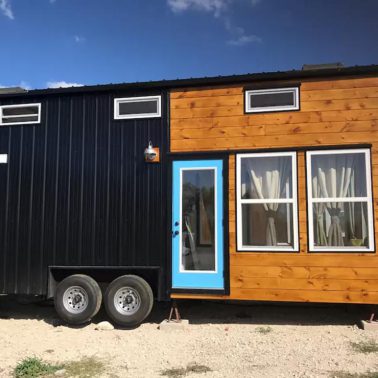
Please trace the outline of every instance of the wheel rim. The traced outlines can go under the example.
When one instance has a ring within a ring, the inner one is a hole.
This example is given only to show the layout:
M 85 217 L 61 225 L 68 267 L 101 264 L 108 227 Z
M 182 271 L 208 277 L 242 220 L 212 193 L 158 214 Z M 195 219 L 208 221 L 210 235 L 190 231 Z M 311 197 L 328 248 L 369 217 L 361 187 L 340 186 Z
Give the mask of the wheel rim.
M 139 293 L 134 289 L 130 287 L 121 287 L 116 293 L 114 297 L 114 305 L 116 310 L 121 314 L 129 316 L 135 314 L 139 309 L 141 305 L 141 299 Z
M 64 293 L 63 298 L 63 304 L 65 308 L 69 313 L 74 314 L 79 314 L 85 311 L 88 306 L 89 301 L 88 299 L 88 295 L 85 289 L 79 286 L 72 286 L 67 289 Z

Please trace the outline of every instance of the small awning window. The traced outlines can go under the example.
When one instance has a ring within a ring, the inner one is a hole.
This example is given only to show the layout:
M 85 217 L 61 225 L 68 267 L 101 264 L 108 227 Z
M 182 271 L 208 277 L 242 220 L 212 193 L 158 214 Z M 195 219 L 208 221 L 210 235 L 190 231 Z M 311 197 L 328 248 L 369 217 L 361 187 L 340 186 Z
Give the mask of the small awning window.
M 0 125 L 5 126 L 27 124 L 31 124 L 40 123 L 41 109 L 41 103 L 36 103 L 34 104 L 26 104 L 8 105 L 4 105 L 0 106 Z
M 143 97 L 139 97 L 119 98 L 114 99 L 114 119 L 126 119 L 149 118 L 156 118 L 161 117 L 161 96 L 147 96 Z

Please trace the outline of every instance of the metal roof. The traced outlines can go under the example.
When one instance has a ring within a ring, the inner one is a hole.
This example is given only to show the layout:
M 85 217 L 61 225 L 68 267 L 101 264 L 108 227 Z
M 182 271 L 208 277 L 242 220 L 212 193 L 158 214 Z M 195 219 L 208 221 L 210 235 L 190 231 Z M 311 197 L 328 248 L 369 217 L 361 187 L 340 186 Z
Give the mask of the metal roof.
M 63 88 L 35 89 L 23 93 L 5 94 L 0 94 L 0 97 L 17 96 L 32 96 L 62 94 L 71 94 L 87 92 L 96 92 L 120 90 L 133 90 L 135 91 L 147 89 L 154 90 L 193 87 L 234 84 L 249 82 L 259 82 L 266 81 L 313 78 L 335 77 L 359 75 L 372 75 L 374 76 L 378 74 L 378 65 L 368 65 L 364 66 L 360 66 L 328 68 L 300 70 L 252 73 L 237 75 L 207 77 L 154 81 L 96 85 Z

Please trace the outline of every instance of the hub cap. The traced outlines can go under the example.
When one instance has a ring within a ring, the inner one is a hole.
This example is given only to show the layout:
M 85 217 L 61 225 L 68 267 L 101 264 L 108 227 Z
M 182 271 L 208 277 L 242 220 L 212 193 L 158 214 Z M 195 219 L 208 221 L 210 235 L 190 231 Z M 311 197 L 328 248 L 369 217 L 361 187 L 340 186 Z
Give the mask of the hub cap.
M 63 304 L 65 308 L 69 313 L 76 314 L 82 313 L 87 308 L 88 304 L 88 295 L 86 291 L 82 287 L 76 286 L 72 286 L 67 289 L 64 293 L 63 298 Z
M 114 305 L 117 311 L 122 314 L 129 316 L 135 314 L 139 310 L 141 303 L 140 295 L 136 290 L 130 287 L 121 287 L 116 293 L 114 299 Z

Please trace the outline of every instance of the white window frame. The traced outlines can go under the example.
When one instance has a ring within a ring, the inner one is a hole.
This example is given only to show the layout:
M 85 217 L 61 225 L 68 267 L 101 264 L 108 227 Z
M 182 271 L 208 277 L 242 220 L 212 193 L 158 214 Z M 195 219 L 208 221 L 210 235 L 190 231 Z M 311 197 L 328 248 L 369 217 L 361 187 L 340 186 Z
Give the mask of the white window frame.
M 322 150 L 306 151 L 306 158 L 307 184 L 307 204 L 308 212 L 309 252 L 371 252 L 375 250 L 374 237 L 374 224 L 372 194 L 371 169 L 370 149 L 338 149 L 336 150 Z M 314 246 L 313 219 L 313 203 L 319 203 L 321 202 L 366 202 L 367 204 L 368 225 L 369 239 L 369 247 L 343 247 L 321 246 Z M 312 167 L 311 160 L 312 156 L 335 154 L 351 154 L 353 153 L 364 153 L 365 155 L 366 196 L 366 197 L 322 198 L 318 198 L 314 199 L 312 196 Z
M 245 112 L 249 113 L 274 112 L 296 110 L 299 110 L 300 99 L 299 98 L 299 87 L 290 87 L 286 88 L 282 88 L 251 90 L 245 90 Z M 281 105 L 277 106 L 255 107 L 251 107 L 251 97 L 254 95 L 271 94 L 275 94 L 278 93 L 294 93 L 294 105 L 289 105 L 283 106 Z
M 161 118 L 161 95 L 157 95 L 153 96 L 132 97 L 118 98 L 114 98 L 114 120 L 129 119 L 152 118 Z M 119 103 L 131 103 L 144 101 L 147 100 L 157 100 L 157 113 L 145 113 L 135 114 L 119 115 Z
M 41 103 L 31 103 L 27 104 L 7 105 L 1 105 L 0 108 L 0 126 L 25 125 L 23 124 L 36 124 L 41 122 Z M 35 106 L 38 110 L 38 114 L 28 114 L 9 116 L 4 116 L 3 113 L 3 109 L 20 108 L 26 107 L 30 107 L 31 106 Z M 3 123 L 3 119 L 6 118 L 6 119 L 19 118 L 26 117 L 37 116 L 37 121 L 13 122 Z
M 246 251 L 258 252 L 259 251 L 284 252 L 299 252 L 298 227 L 298 212 L 297 179 L 297 156 L 296 152 L 273 152 L 271 153 L 257 153 L 237 154 L 236 159 L 236 185 L 237 207 L 237 250 L 241 252 Z M 292 204 L 293 240 L 293 246 L 247 246 L 243 245 L 242 224 L 242 204 L 261 204 L 263 203 L 279 203 Z M 242 187 L 241 182 L 241 160 L 245 158 L 284 157 L 289 155 L 292 159 L 292 198 L 270 199 L 242 199 L 241 196 Z

